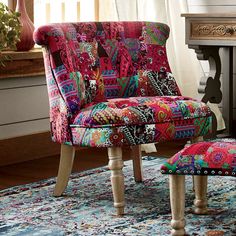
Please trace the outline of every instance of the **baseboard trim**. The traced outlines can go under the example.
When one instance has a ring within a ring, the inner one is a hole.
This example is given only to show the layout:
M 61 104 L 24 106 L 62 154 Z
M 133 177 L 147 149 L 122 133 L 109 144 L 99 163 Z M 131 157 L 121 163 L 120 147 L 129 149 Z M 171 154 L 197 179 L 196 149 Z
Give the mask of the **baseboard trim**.
M 55 155 L 59 155 L 60 151 L 60 145 L 56 143 L 52 142 L 50 132 L 43 132 L 45 133 L 40 133 L 29 135 L 19 137 L 0 140 L 0 166 L 8 165 L 22 162 L 37 159 Z

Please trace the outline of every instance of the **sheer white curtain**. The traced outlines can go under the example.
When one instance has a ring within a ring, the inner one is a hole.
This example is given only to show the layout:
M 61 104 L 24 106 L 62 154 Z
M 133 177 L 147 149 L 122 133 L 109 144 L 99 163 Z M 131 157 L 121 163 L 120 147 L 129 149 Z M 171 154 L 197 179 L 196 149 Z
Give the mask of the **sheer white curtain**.
M 189 49 L 185 44 L 185 25 L 184 18 L 180 16 L 182 12 L 187 14 L 188 10 L 187 0 L 100 0 L 100 9 L 99 16 L 100 20 L 127 20 L 154 21 L 167 23 L 171 29 L 170 37 L 167 43 L 167 51 L 168 57 L 172 71 L 183 95 L 195 98 L 199 98 L 198 90 L 199 80 L 204 74 L 199 62 L 194 51 Z M 217 105 L 215 104 L 209 104 L 217 116 L 218 130 L 224 129 L 225 125 L 221 114 Z
M 181 12 L 187 12 L 187 5 L 185 0 L 101 0 L 99 4 L 104 4 L 104 7 L 110 10 L 103 10 L 103 6 L 100 5 L 101 11 L 99 15 L 101 20 L 132 20 L 157 21 L 167 23 L 171 28 L 171 32 L 167 47 L 168 57 L 174 75 L 182 91 L 183 95 L 194 97 L 198 97 L 197 88 L 199 79 L 202 75 L 199 69 L 199 64 L 193 51 L 188 49 L 185 43 L 184 23 L 184 19 L 180 16 Z M 108 1 L 110 5 L 107 5 Z
M 95 11 L 96 5 L 96 1 L 94 0 L 34 0 L 34 24 L 36 28 L 41 25 L 58 22 L 65 22 L 88 21 L 95 21 L 96 15 L 96 9 Z

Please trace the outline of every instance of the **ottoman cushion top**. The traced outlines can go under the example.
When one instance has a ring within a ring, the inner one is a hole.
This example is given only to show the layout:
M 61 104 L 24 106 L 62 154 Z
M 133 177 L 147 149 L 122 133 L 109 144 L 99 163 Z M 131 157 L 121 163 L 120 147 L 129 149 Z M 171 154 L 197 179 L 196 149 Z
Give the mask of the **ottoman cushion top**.
M 171 158 L 167 160 L 161 168 L 161 172 L 164 174 L 169 174 L 192 175 L 219 175 L 236 176 L 236 139 L 217 139 L 219 140 L 206 141 L 195 143 L 187 146 Z

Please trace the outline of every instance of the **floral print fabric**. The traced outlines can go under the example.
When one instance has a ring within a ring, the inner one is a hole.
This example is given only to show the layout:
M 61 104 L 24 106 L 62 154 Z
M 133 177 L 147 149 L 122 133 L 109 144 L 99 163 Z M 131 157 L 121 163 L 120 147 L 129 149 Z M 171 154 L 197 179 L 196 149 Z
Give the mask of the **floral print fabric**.
M 207 141 L 196 143 L 186 147 L 171 158 L 161 167 L 161 172 L 165 174 L 179 174 L 184 175 L 188 174 L 193 175 L 227 175 L 236 176 L 236 140 L 232 139 L 224 139 L 220 140 Z
M 131 142 L 131 136 L 128 140 L 118 141 L 119 145 L 127 145 L 154 141 L 164 139 L 164 137 L 157 138 L 142 138 L 140 127 L 147 125 L 153 125 L 152 132 L 159 133 L 154 128 L 157 124 L 168 128 L 165 132 L 169 132 L 168 139 L 174 138 L 173 123 L 189 124 L 184 134 L 184 125 L 181 126 L 182 133 L 176 136 L 181 137 L 210 133 L 211 127 L 211 113 L 207 106 L 196 101 L 181 97 L 181 93 L 171 72 L 167 58 L 165 45 L 169 34 L 169 27 L 163 23 L 145 22 L 87 22 L 85 23 L 59 23 L 42 26 L 37 29 L 34 34 L 34 39 L 36 43 L 43 46 L 45 66 L 50 104 L 50 116 L 52 139 L 57 142 L 75 145 L 92 146 L 102 145 L 93 141 L 94 135 L 88 135 L 88 132 L 106 135 L 106 142 L 103 146 L 116 145 L 115 141 L 111 142 L 110 137 L 114 132 L 121 134 L 125 125 L 127 129 L 133 129 L 132 133 L 138 140 Z M 150 128 L 141 128 L 147 132 Z M 118 129 L 114 131 L 114 127 L 119 127 Z M 86 133 L 86 137 L 80 135 Z

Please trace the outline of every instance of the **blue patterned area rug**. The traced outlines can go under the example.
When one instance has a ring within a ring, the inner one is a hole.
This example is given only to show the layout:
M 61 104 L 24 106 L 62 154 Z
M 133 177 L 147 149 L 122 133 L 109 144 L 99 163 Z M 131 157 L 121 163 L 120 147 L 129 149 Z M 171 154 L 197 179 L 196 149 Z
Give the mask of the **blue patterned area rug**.
M 126 215 L 121 218 L 114 216 L 114 212 L 110 181 L 110 171 L 106 168 L 101 168 L 72 175 L 65 196 L 57 198 L 52 197 L 55 179 L 51 179 L 27 185 L 14 187 L 0 192 L 0 235 L 9 236 L 20 236 L 25 235 L 36 236 L 56 235 L 54 236 L 67 235 L 92 235 L 101 236 L 105 235 L 110 236 L 116 235 L 131 236 L 151 235 L 160 236 L 170 235 L 170 212 L 168 182 L 168 176 L 164 176 L 159 172 L 160 166 L 164 159 L 158 158 L 145 157 L 143 162 L 145 182 L 137 185 L 134 181 L 131 165 L 131 161 L 125 162 L 124 172 L 126 189 L 125 193 L 126 201 Z M 191 177 L 187 177 L 186 202 L 186 208 L 187 232 L 191 235 L 224 235 L 231 236 L 236 235 L 236 196 L 235 183 L 236 179 L 231 177 L 210 177 L 208 194 L 209 198 L 209 204 L 212 210 L 212 214 L 207 216 L 196 216 L 191 213 L 192 204 L 194 197 L 192 190 Z M 224 234 L 214 234 L 215 231 L 224 232 Z

